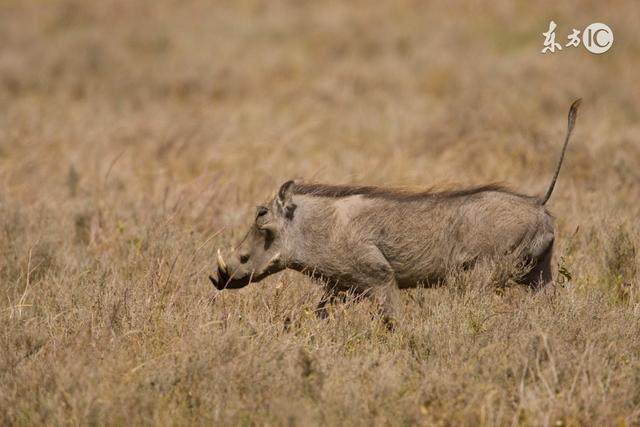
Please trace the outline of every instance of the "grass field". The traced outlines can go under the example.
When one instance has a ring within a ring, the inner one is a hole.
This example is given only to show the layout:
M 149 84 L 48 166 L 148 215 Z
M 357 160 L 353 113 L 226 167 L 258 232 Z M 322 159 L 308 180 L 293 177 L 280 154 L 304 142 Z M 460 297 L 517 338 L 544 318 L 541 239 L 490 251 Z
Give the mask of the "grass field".
M 0 10 L 0 425 L 189 425 L 640 425 L 640 284 L 639 279 L 640 201 L 640 5 L 635 1 L 593 2 L 428 2 L 182 1 L 72 1 L 2 0 Z M 556 218 L 555 284 L 538 293 L 469 276 L 437 288 L 403 292 L 404 316 L 395 333 L 388 333 L 368 301 L 335 306 L 328 321 L 317 320 L 312 312 L 321 292 L 316 284 L 294 272 L 282 273 L 239 291 L 217 292 L 208 281 L 216 249 L 236 242 L 251 221 L 256 204 L 263 202 L 288 178 L 327 182 L 426 187 L 434 184 L 504 182 L 525 193 L 540 194 L 546 189 L 560 151 L 568 106 L 578 96 L 584 100 L 573 139 L 549 207 Z M 615 45 L 604 55 L 589 54 L 582 46 L 544 55 L 539 52 L 551 18 L 558 24 L 557 39 L 564 44 L 571 29 L 605 21 L 615 32 Z

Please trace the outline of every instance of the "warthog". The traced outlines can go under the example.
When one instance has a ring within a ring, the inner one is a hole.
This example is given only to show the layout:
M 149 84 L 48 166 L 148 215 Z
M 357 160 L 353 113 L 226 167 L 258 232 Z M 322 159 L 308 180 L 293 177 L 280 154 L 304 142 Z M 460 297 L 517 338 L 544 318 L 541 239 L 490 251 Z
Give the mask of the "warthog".
M 224 258 L 218 249 L 216 277 L 209 276 L 216 289 L 240 288 L 287 268 L 321 279 L 326 292 L 317 309 L 317 315 L 326 317 L 326 305 L 342 290 L 368 294 L 378 303 L 385 320 L 393 325 L 396 314 L 399 289 L 443 281 L 452 269 L 469 269 L 480 261 L 495 260 L 514 255 L 527 270 L 515 280 L 535 288 L 552 281 L 551 260 L 554 237 L 553 218 L 545 208 L 554 188 L 574 125 L 580 100 L 571 105 L 568 116 L 568 127 L 559 161 L 547 191 L 543 197 L 529 196 L 513 192 L 497 185 L 488 185 L 452 191 L 413 191 L 365 186 L 342 186 L 286 181 L 267 204 L 257 207 L 254 222 L 239 246 Z

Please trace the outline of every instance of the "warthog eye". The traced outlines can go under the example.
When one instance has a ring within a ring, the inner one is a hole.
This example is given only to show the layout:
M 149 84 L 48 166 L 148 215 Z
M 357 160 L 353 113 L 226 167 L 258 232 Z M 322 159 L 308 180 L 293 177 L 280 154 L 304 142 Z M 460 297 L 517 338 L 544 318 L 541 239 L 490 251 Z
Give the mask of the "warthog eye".
M 264 206 L 258 206 L 257 209 L 256 213 L 256 217 L 260 217 L 265 215 L 268 213 L 268 209 Z
M 249 261 L 250 256 L 246 254 L 244 254 L 240 256 L 240 263 L 244 264 L 245 263 Z

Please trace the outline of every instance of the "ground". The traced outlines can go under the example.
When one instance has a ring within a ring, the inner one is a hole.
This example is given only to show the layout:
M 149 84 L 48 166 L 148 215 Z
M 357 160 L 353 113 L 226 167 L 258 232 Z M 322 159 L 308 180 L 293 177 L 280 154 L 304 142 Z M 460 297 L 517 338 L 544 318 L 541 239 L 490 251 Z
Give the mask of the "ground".
M 640 7 L 635 1 L 603 2 L 427 2 L 173 1 L 67 1 L 3 0 L 0 11 L 0 425 L 77 424 L 346 425 L 632 425 L 640 423 L 640 290 L 637 249 L 640 236 L 640 87 L 636 76 L 640 63 Z M 338 305 L 324 322 L 312 315 L 321 290 L 312 282 L 290 271 L 238 291 L 217 292 L 208 281 L 217 248 L 237 243 L 256 209 L 288 178 L 327 182 L 425 187 L 440 183 L 478 184 L 501 181 L 524 193 L 541 194 L 546 189 L 558 158 L 570 103 L 580 96 L 584 101 L 566 160 L 548 207 L 556 218 L 555 283 L 537 294 L 479 275 L 461 276 L 438 288 L 402 292 L 405 316 L 394 333 L 388 333 L 368 302 Z M 572 29 L 603 21 L 613 29 L 616 41 L 608 53 L 593 56 L 581 46 L 540 54 L 550 19 L 558 23 L 557 40 L 564 44 Z

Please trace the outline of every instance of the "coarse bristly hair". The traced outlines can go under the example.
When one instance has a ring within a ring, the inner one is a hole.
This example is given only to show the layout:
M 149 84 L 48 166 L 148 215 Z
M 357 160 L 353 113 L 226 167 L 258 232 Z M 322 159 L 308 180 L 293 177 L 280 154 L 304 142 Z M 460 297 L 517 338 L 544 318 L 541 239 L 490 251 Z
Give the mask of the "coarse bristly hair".
M 444 190 L 435 188 L 431 188 L 426 190 L 413 190 L 405 188 L 388 188 L 372 186 L 329 185 L 316 183 L 295 182 L 292 188 L 294 194 L 306 195 L 318 197 L 339 198 L 360 195 L 367 198 L 378 198 L 396 201 L 418 201 L 428 199 L 450 199 L 471 196 L 485 192 L 498 192 L 526 198 L 537 199 L 537 197 L 525 195 L 511 190 L 502 184 L 494 183 L 457 189 Z

